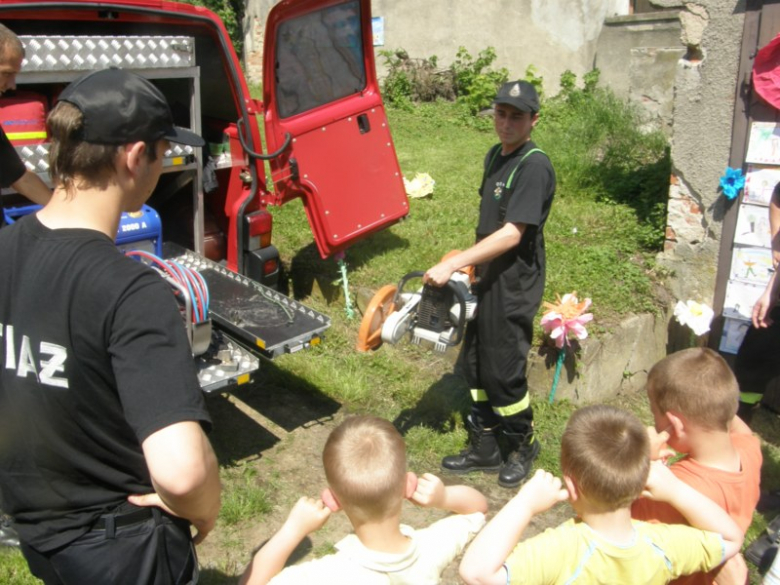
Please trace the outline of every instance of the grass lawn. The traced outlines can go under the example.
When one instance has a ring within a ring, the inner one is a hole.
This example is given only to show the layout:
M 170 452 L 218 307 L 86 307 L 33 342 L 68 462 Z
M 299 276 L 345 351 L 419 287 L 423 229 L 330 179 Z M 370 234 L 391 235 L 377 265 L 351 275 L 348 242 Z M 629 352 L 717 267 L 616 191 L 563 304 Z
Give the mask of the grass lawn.
M 440 458 L 461 448 L 466 437 L 460 414 L 468 404 L 461 384 L 452 374 L 451 361 L 427 348 L 404 343 L 361 354 L 354 349 L 364 297 L 357 291 L 373 291 L 385 284 L 395 284 L 406 273 L 431 267 L 447 251 L 471 245 L 478 207 L 477 192 L 484 154 L 495 141 L 489 121 L 475 121 L 453 104 L 428 104 L 413 108 L 388 111 L 402 171 L 408 179 L 418 172 L 428 172 L 437 183 L 432 198 L 411 200 L 407 220 L 352 247 L 346 255 L 351 293 L 359 314 L 351 319 L 346 317 L 343 298 L 306 297 L 303 301 L 334 319 L 324 344 L 308 351 L 284 356 L 265 368 L 260 382 L 235 394 L 245 402 L 255 401 L 270 412 L 287 400 L 289 411 L 301 410 L 300 424 L 312 424 L 307 409 L 328 408 L 381 415 L 393 421 L 405 432 L 412 470 L 438 469 Z M 607 94 L 592 99 L 578 94 L 547 103 L 534 138 L 557 168 L 559 187 L 546 229 L 548 274 L 546 300 L 571 291 L 592 298 L 595 320 L 588 330 L 597 337 L 629 313 L 655 310 L 659 304 L 652 291 L 663 275 L 652 260 L 663 239 L 663 208 L 669 173 L 668 148 L 660 135 L 642 135 L 630 110 Z M 221 462 L 225 497 L 218 529 L 222 554 L 244 558 L 257 542 L 244 539 L 242 531 L 273 510 L 286 507 L 293 494 L 283 493 L 284 472 L 267 458 L 262 472 L 253 455 L 263 450 L 264 435 L 256 429 L 244 430 L 236 420 L 222 420 L 212 437 Z M 339 291 L 337 263 L 320 260 L 299 201 L 274 210 L 274 243 L 282 253 L 292 292 L 306 296 L 315 282 L 322 291 Z M 545 448 L 537 464 L 558 474 L 559 435 L 574 406 L 566 401 L 549 405 L 539 400 L 534 405 L 538 434 Z M 756 428 L 766 441 L 764 488 L 780 490 L 780 430 L 776 416 L 763 411 L 755 415 Z M 0 583 L 33 583 L 17 551 L 0 551 Z M 219 574 L 206 573 L 203 583 L 233 583 L 238 561 L 226 560 Z M 642 395 L 615 397 L 649 423 L 651 419 Z M 778 510 L 757 517 L 749 537 L 753 539 Z M 299 446 L 291 442 L 285 447 L 294 454 Z

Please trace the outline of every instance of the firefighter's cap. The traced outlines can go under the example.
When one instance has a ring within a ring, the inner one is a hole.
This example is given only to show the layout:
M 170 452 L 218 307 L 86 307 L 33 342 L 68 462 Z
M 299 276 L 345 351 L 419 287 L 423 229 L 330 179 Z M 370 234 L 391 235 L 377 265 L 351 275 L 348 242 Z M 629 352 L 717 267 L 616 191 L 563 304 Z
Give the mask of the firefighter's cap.
M 174 125 L 170 108 L 162 92 L 149 81 L 135 73 L 115 68 L 111 68 L 89 73 L 75 80 L 62 91 L 58 99 L 76 106 L 83 115 L 82 141 L 95 144 L 117 145 L 140 141 L 149 142 L 165 139 L 175 143 L 199 147 L 206 145 L 204 139 L 191 131 Z
M 534 113 L 538 112 L 540 108 L 540 104 L 538 94 L 535 87 L 529 82 L 522 80 L 507 82 L 502 85 L 493 101 L 493 105 L 500 104 L 507 104 L 513 106 L 522 111 Z

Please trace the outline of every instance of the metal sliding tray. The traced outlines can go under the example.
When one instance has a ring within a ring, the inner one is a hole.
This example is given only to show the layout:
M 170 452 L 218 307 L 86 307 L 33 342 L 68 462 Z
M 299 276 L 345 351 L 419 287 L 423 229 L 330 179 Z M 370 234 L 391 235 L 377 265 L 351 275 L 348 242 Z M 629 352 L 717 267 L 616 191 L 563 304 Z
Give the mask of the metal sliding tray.
M 220 265 L 172 243 L 164 243 L 163 255 L 199 272 L 207 283 L 210 297 L 209 314 L 216 325 L 238 340 L 258 350 L 264 357 L 273 358 L 286 353 L 292 353 L 319 343 L 323 333 L 331 324 L 330 318 L 293 300 L 277 291 L 231 271 Z

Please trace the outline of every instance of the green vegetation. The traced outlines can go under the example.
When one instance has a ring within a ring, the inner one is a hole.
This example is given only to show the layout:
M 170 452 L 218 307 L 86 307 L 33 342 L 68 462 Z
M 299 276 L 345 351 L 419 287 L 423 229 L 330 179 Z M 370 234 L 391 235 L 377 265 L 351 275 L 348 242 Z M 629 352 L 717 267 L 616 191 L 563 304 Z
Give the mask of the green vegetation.
M 263 482 L 263 487 L 259 487 L 259 483 L 257 479 L 257 469 L 249 465 L 241 464 L 234 467 L 224 467 L 221 474 L 223 482 L 230 485 L 231 489 L 223 494 L 219 518 L 223 522 L 230 527 L 242 521 L 251 519 L 268 512 L 272 507 L 267 494 L 268 490 L 272 487 L 267 480 Z
M 203 6 L 209 9 L 219 16 L 226 28 L 232 43 L 239 58 L 242 52 L 244 40 L 241 24 L 243 22 L 245 10 L 245 3 L 238 0 L 179 0 L 183 3 L 198 6 Z
M 446 69 L 437 69 L 438 59 L 435 55 L 428 58 L 413 59 L 402 49 L 391 51 L 383 50 L 379 52 L 387 69 L 387 74 L 382 84 L 383 96 L 387 103 L 410 110 L 413 102 L 431 102 L 441 99 L 451 100 L 455 99 L 466 107 L 472 115 L 490 107 L 491 101 L 500 85 L 508 80 L 508 71 L 504 68 L 493 70 L 492 65 L 497 56 L 494 48 L 490 47 L 480 52 L 475 58 L 461 45 L 451 66 Z
M 493 47 L 489 47 L 479 53 L 475 60 L 464 47 L 460 47 L 452 67 L 458 100 L 466 105 L 473 115 L 490 106 L 498 88 L 508 80 L 508 71 L 505 67 L 494 71 L 491 67 L 497 56 Z
M 18 549 L 6 548 L 0 547 L 0 583 L 12 585 L 40 585 L 41 582 L 30 574 L 27 564 L 21 553 Z
M 633 311 L 652 311 L 658 306 L 652 292 L 657 270 L 653 260 L 662 243 L 670 167 L 668 147 L 661 132 L 642 132 L 639 112 L 607 91 L 594 88 L 592 81 L 581 90 L 571 85 L 560 95 L 543 102 L 541 117 L 532 137 L 550 157 L 556 169 L 558 182 L 556 198 L 546 229 L 548 265 L 546 301 L 573 290 L 593 299 L 596 318 L 594 332 Z M 495 141 L 490 118 L 472 116 L 466 104 L 441 101 L 389 109 L 388 114 L 402 171 L 409 179 L 419 172 L 429 173 L 437 183 L 432 198 L 411 201 L 409 219 L 354 246 L 346 253 L 352 289 L 377 289 L 382 285 L 396 282 L 407 272 L 429 268 L 448 250 L 465 248 L 472 244 L 478 205 L 477 192 L 484 154 Z M 321 261 L 313 245 L 302 207 L 293 203 L 275 211 L 275 240 L 291 270 L 295 292 L 305 295 L 310 288 L 295 282 L 302 274 L 338 276 L 334 261 Z

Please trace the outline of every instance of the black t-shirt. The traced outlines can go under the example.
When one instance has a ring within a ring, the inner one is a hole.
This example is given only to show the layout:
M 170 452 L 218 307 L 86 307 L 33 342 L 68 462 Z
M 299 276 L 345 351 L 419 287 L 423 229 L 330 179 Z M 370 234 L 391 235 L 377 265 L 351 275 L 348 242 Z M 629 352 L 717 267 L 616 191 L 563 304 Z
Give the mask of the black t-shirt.
M 63 545 L 83 534 L 100 514 L 125 501 L 128 494 L 152 492 L 151 481 L 140 443 L 154 432 L 180 421 L 198 421 L 206 427 L 210 424 L 179 310 L 168 285 L 151 269 L 122 255 L 108 237 L 90 229 L 48 229 L 32 214 L 0 231 L 0 382 L 0 488 L 3 510 L 14 515 L 22 540 L 44 552 Z
M 0 187 L 7 188 L 18 180 L 24 175 L 26 168 L 13 146 L 7 137 L 1 126 L 0 129 Z
M 543 229 L 551 207 L 556 186 L 556 177 L 549 158 L 541 152 L 527 153 L 537 148 L 533 141 L 529 141 L 508 155 L 501 154 L 500 145 L 490 150 L 485 159 L 485 177 L 482 185 L 479 221 L 477 228 L 477 238 L 482 238 L 495 232 L 506 222 L 526 224 L 527 228 L 521 241 L 521 249 L 542 236 Z M 501 218 L 502 206 L 506 213 Z

